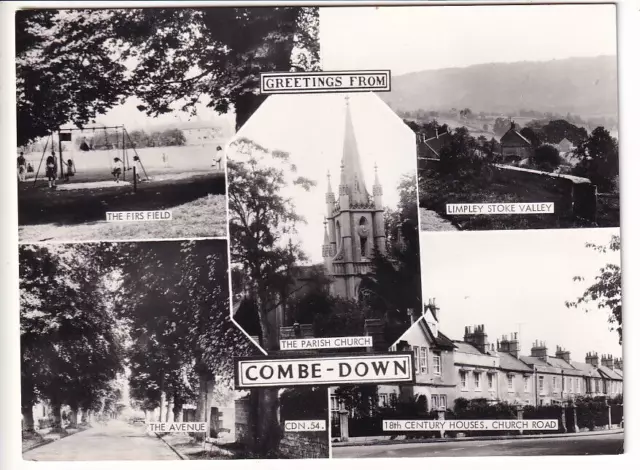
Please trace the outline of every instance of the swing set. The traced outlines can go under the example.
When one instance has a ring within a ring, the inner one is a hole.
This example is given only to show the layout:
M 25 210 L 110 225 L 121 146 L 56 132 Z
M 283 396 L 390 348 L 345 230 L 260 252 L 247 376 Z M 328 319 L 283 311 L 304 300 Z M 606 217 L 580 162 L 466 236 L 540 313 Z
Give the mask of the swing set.
M 103 126 L 80 128 L 61 128 L 57 129 L 58 139 L 59 165 L 59 178 L 64 178 L 64 168 L 65 164 L 63 156 L 63 149 L 62 142 L 70 142 L 73 149 L 72 136 L 72 131 L 81 131 L 82 134 L 86 131 L 104 131 L 105 149 L 109 151 L 115 148 L 115 156 L 114 161 L 121 161 L 122 180 L 126 182 L 126 172 L 132 170 L 132 175 L 134 190 L 136 190 L 139 177 L 137 173 L 138 163 L 148 181 L 149 177 L 138 153 L 135 145 L 123 124 L 118 126 Z M 43 162 L 45 158 L 50 140 L 52 155 L 55 151 L 54 146 L 54 133 L 52 132 L 47 138 L 35 176 L 33 185 L 35 186 Z M 135 165 L 131 166 L 126 141 L 127 139 L 134 154 L 133 159 Z M 94 151 L 84 140 L 80 145 L 81 150 L 86 151 Z M 107 130 L 113 129 L 115 134 L 115 143 L 113 143 Z M 111 153 L 108 153 L 109 165 L 111 167 Z M 116 166 L 119 170 L 120 165 Z

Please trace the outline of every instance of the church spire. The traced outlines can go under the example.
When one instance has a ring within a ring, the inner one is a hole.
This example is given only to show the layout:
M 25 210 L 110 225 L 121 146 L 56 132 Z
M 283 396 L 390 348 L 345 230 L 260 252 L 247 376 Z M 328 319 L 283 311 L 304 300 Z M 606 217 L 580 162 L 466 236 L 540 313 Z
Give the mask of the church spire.
M 345 98 L 346 104 L 345 131 L 343 143 L 343 149 L 341 183 L 347 186 L 347 193 L 350 195 L 350 204 L 365 204 L 369 202 L 369 195 L 365 186 L 362 168 L 353 125 L 348 97 Z
M 382 199 L 383 189 L 380 183 L 378 173 L 378 167 L 376 162 L 374 168 L 375 178 L 373 188 L 374 204 L 377 209 L 382 208 Z

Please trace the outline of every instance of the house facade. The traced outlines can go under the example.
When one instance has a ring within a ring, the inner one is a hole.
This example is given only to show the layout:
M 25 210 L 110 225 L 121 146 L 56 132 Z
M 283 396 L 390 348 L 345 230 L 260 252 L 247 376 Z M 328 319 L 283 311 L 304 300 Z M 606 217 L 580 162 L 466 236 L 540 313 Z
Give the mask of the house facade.
M 549 355 L 546 343 L 537 340 L 531 347 L 530 355 L 522 355 L 517 333 L 512 333 L 508 338 L 505 334 L 493 344 L 488 341 L 488 336 L 483 325 L 465 327 L 463 340 L 452 340 L 439 330 L 437 308 L 430 303 L 423 316 L 414 323 L 390 349 L 400 351 L 413 351 L 416 381 L 414 385 L 378 385 L 379 406 L 387 406 L 397 400 L 413 400 L 424 395 L 427 411 L 453 408 L 455 400 L 459 398 L 474 400 L 480 399 L 495 403 L 504 402 L 511 404 L 539 406 L 566 403 L 579 397 L 590 396 L 604 396 L 612 398 L 622 393 L 622 360 L 605 355 L 601 365 L 597 353 L 587 353 L 584 362 L 573 361 L 569 352 L 558 345 L 555 355 Z M 340 405 L 334 395 L 332 405 L 338 409 Z
M 530 158 L 533 156 L 534 150 L 532 143 L 519 132 L 515 129 L 515 123 L 512 122 L 511 127 L 501 138 L 500 140 L 502 156 L 503 161 L 508 160 L 520 160 Z

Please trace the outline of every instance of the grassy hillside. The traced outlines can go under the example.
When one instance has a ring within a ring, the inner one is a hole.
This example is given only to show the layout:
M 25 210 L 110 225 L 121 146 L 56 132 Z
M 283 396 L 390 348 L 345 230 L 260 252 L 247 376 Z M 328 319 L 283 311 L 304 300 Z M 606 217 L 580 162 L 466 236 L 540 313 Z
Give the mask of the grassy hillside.
M 453 68 L 418 72 L 392 77 L 392 92 L 380 94 L 381 98 L 397 111 L 430 110 L 447 110 L 451 108 L 469 108 L 473 111 L 508 113 L 523 109 L 540 111 L 579 114 L 583 116 L 615 116 L 617 112 L 617 65 L 615 56 L 600 56 L 589 58 L 573 58 L 541 62 L 496 63 L 476 65 L 463 68 Z

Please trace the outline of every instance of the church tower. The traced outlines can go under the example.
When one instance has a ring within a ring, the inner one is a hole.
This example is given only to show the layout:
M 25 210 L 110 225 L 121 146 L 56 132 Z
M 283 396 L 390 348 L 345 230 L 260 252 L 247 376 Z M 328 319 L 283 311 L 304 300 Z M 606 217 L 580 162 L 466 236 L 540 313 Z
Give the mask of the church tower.
M 333 192 L 329 174 L 326 202 L 325 234 L 323 248 L 324 265 L 326 274 L 332 277 L 331 293 L 344 298 L 357 300 L 359 286 L 362 275 L 369 273 L 372 267 L 371 261 L 377 249 L 382 255 L 386 254 L 382 198 L 383 192 L 379 181 L 376 167 L 372 196 L 366 187 L 352 121 L 349 102 L 347 97 L 344 139 L 337 200 Z

